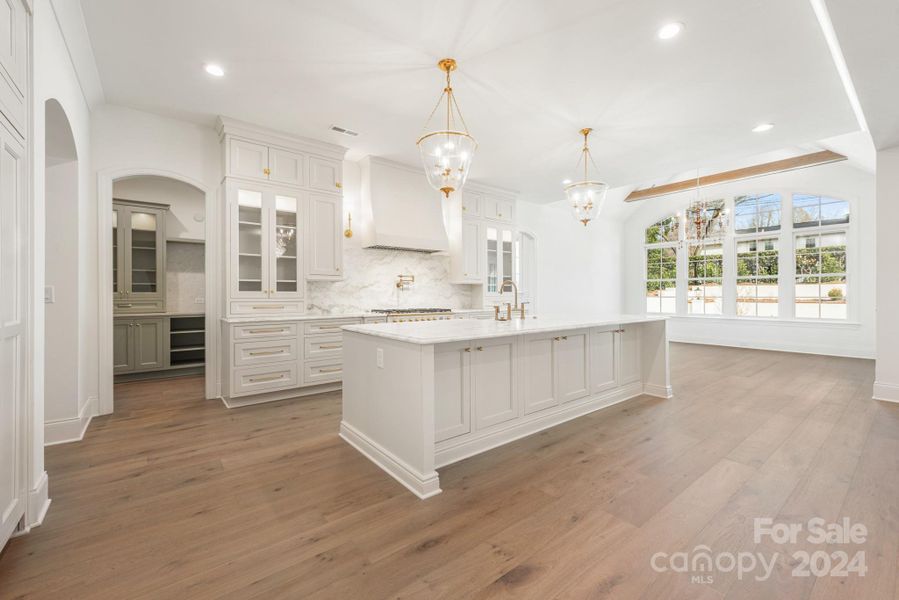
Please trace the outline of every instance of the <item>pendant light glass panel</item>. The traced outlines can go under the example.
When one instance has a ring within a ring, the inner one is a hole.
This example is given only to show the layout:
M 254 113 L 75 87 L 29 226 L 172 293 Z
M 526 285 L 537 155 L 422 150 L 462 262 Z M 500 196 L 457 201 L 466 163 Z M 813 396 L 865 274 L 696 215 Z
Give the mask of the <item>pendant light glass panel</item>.
M 462 189 L 469 174 L 472 161 L 477 145 L 474 139 L 468 133 L 453 131 L 441 131 L 429 133 L 423 136 L 418 143 L 425 172 L 429 183 L 433 188 L 442 192 L 447 196 L 452 192 Z

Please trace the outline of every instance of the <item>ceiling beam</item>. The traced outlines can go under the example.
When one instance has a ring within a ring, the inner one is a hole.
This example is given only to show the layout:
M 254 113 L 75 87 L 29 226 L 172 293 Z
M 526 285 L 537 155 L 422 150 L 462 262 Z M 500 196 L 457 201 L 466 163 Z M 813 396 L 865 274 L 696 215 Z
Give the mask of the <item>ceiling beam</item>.
M 688 190 L 730 182 L 827 164 L 847 160 L 847 156 L 828 150 L 818 152 L 718 173 L 703 176 L 696 179 L 685 180 L 633 191 L 625 198 L 625 202 L 630 202 L 667 195 Z

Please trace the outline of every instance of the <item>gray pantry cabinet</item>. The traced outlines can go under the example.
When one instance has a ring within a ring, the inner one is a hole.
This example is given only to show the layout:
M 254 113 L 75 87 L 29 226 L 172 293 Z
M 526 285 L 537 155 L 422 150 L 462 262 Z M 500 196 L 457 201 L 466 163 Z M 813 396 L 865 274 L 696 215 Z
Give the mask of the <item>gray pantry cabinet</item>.
M 115 199 L 113 203 L 113 245 L 112 270 L 114 314 L 165 312 L 165 266 L 166 262 L 165 221 L 168 205 L 154 204 L 127 200 Z

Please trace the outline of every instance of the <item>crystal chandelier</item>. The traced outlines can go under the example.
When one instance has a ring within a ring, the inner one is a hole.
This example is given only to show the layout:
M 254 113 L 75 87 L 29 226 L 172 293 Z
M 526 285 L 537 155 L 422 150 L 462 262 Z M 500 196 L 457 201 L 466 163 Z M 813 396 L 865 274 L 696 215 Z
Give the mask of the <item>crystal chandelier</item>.
M 729 218 L 723 199 L 712 200 L 700 197 L 700 177 L 697 169 L 696 190 L 696 196 L 685 212 L 685 221 L 684 228 L 685 236 L 688 240 L 705 242 L 719 240 L 725 236 L 729 223 Z
M 585 128 L 580 131 L 584 138 L 584 143 L 581 155 L 575 168 L 577 170 L 583 161 L 583 180 L 574 182 L 565 186 L 564 190 L 571 205 L 576 219 L 585 226 L 598 215 L 601 210 L 609 186 L 604 182 L 597 180 L 591 180 L 588 173 L 588 165 L 593 163 L 593 170 L 597 169 L 588 146 L 588 136 L 592 132 L 592 128 Z
M 425 133 L 417 141 L 428 182 L 433 188 L 442 192 L 448 198 L 450 193 L 462 189 L 469 173 L 472 160 L 477 147 L 477 142 L 469 133 L 454 95 L 450 75 L 456 68 L 456 61 L 450 57 L 438 61 L 438 66 L 446 75 L 445 87 L 424 127 Z M 436 129 L 429 129 L 431 120 L 446 98 L 445 124 L 438 124 Z

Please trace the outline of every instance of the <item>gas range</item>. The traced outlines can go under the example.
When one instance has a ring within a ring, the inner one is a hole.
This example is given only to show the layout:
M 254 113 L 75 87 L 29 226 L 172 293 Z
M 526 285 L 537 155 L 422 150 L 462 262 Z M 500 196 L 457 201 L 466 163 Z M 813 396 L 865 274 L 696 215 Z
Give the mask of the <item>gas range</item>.
M 449 320 L 457 317 L 453 315 L 451 309 L 445 308 L 404 308 L 400 309 L 374 309 L 370 312 L 387 315 L 387 322 L 435 321 L 433 320 Z

